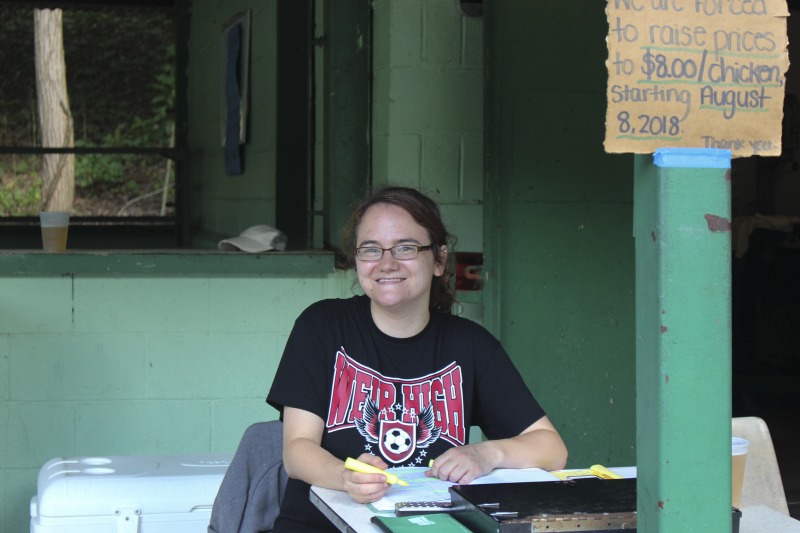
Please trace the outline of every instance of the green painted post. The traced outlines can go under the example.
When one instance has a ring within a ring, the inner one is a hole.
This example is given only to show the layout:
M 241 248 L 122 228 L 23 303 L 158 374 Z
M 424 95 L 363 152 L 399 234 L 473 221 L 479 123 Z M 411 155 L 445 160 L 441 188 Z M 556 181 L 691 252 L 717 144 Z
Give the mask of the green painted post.
M 652 156 L 636 155 L 634 185 L 634 226 L 636 269 L 636 431 L 638 475 L 637 498 L 638 530 L 645 532 L 731 532 L 731 311 L 730 252 L 730 152 L 726 150 L 691 149 L 663 149 Z

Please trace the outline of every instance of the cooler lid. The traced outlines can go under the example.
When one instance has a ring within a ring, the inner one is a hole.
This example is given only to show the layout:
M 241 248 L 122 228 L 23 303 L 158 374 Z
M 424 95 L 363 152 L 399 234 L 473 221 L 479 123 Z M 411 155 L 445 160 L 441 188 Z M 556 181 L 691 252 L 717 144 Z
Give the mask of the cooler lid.
M 39 472 L 36 504 L 39 517 L 112 516 L 121 508 L 132 508 L 140 510 L 142 514 L 184 513 L 203 508 L 211 508 L 225 473 L 234 454 L 215 453 L 190 455 L 78 457 L 56 457 L 47 462 Z

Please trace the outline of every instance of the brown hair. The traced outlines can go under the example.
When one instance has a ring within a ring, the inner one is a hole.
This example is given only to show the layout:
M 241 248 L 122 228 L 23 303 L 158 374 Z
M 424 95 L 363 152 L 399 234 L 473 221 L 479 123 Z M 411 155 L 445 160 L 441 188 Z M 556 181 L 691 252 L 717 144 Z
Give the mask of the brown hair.
M 451 314 L 455 299 L 455 290 L 451 288 L 449 282 L 453 272 L 447 260 L 447 253 L 441 248 L 449 243 L 455 244 L 455 237 L 448 232 L 444 224 L 437 204 L 427 196 L 415 189 L 395 186 L 386 186 L 374 192 L 358 204 L 352 213 L 348 224 L 344 229 L 342 250 L 345 255 L 345 267 L 355 268 L 355 255 L 357 232 L 367 210 L 375 204 L 384 203 L 400 207 L 409 213 L 415 221 L 427 231 L 431 241 L 436 262 L 444 266 L 443 275 L 433 277 L 430 295 L 429 308 L 445 314 Z

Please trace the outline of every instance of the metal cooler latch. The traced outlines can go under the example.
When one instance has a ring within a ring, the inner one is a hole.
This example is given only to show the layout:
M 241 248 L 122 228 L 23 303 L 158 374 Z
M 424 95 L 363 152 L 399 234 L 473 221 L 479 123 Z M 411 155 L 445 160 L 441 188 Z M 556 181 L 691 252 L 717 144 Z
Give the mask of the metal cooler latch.
M 141 510 L 137 508 L 123 508 L 115 510 L 116 520 L 116 533 L 139 533 L 139 523 L 141 514 Z

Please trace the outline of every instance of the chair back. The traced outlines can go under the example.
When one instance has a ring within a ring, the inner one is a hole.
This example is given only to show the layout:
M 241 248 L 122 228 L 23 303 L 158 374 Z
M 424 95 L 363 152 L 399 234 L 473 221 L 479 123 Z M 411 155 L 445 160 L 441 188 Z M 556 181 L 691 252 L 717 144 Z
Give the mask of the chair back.
M 223 479 L 213 505 L 210 523 L 207 529 L 207 533 L 239 533 L 270 532 L 278 515 L 288 479 L 282 460 L 283 425 L 281 421 L 257 422 L 247 428 Z
M 732 436 L 747 439 L 750 443 L 745 465 L 745 470 L 742 491 L 742 500 L 761 504 L 787 515 L 790 514 L 788 508 L 780 472 L 769 429 L 763 419 L 756 417 L 740 417 L 732 419 Z

